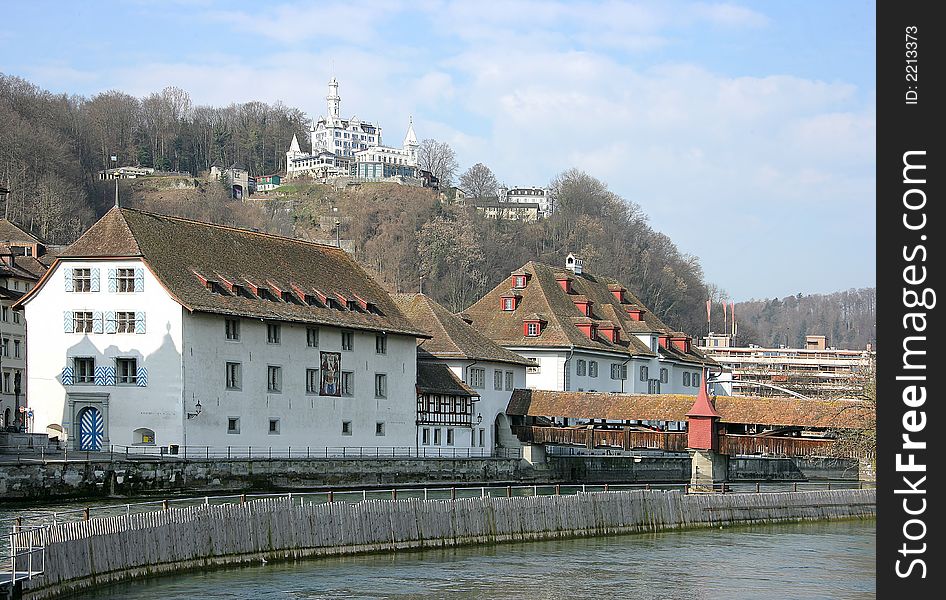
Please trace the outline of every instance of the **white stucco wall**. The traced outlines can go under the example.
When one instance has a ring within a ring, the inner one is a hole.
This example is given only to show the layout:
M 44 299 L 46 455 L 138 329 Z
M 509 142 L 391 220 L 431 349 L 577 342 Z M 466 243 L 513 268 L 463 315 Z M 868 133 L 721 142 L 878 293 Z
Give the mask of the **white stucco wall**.
M 158 444 L 181 443 L 181 331 L 182 309 L 165 291 L 147 268 L 138 260 L 116 261 L 67 261 L 59 263 L 42 288 L 25 306 L 27 327 L 28 403 L 34 411 L 34 431 L 43 432 L 51 424 L 61 424 L 72 443 L 77 442 L 78 427 L 75 418 L 82 406 L 93 406 L 101 410 L 105 419 L 104 444 L 132 445 L 134 429 L 147 428 L 154 430 Z M 94 357 L 96 366 L 115 366 L 116 357 L 134 357 L 148 372 L 148 386 L 79 384 L 62 385 L 63 367 L 73 366 L 73 357 Z M 64 311 L 144 311 L 146 315 L 145 333 L 65 333 Z M 144 268 L 142 292 L 108 292 L 107 269 Z M 100 292 L 65 292 L 64 271 L 73 268 L 98 269 Z
M 279 448 L 332 447 L 411 447 L 415 446 L 416 380 L 416 339 L 408 336 L 387 335 L 387 354 L 376 354 L 375 332 L 354 331 L 353 351 L 341 351 L 341 328 L 319 326 L 319 347 L 307 348 L 306 325 L 281 322 L 280 344 L 267 343 L 267 321 L 240 318 L 240 341 L 227 341 L 223 315 L 186 314 L 184 324 L 185 347 L 184 358 L 187 411 L 193 413 L 198 398 L 202 406 L 201 414 L 186 420 L 188 445 L 233 446 L 251 446 Z M 354 394 L 350 397 L 323 396 L 306 392 L 306 369 L 320 369 L 320 352 L 341 352 L 341 370 L 354 372 Z M 226 362 L 241 364 L 242 384 L 240 391 L 226 389 Z M 281 367 L 282 387 L 280 392 L 267 392 L 267 369 L 269 365 Z M 375 373 L 387 374 L 387 398 L 375 398 Z M 239 433 L 228 433 L 228 420 L 232 417 L 239 418 Z M 269 419 L 279 419 L 278 433 L 269 433 Z M 342 434 L 342 421 L 351 421 L 351 435 Z M 376 435 L 377 422 L 384 422 L 384 435 Z
M 473 434 L 469 428 L 457 428 L 454 446 L 461 448 L 480 448 L 490 453 L 496 448 L 496 423 L 497 415 L 504 414 L 513 390 L 526 388 L 525 366 L 506 363 L 463 360 L 446 360 L 445 363 L 457 377 L 469 384 L 468 367 L 485 369 L 484 386 L 472 388 L 481 396 L 479 400 L 474 406 L 473 416 L 482 415 L 482 421 L 473 428 Z M 503 389 L 497 391 L 494 384 L 494 374 L 497 370 L 503 373 Z M 513 385 L 511 389 L 506 388 L 506 373 L 513 373 Z M 446 434 L 441 434 L 441 445 L 446 445 Z M 480 445 L 480 430 L 482 430 L 483 446 Z M 432 443 L 435 437 L 431 436 Z

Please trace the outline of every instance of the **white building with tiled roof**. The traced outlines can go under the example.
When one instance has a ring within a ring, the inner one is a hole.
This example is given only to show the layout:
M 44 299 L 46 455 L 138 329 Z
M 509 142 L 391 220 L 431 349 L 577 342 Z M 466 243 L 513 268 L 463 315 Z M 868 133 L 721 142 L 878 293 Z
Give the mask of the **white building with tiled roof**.
M 29 323 L 29 405 L 35 413 L 35 431 L 65 432 L 70 448 L 93 450 L 145 446 L 231 448 L 262 455 L 266 449 L 415 446 L 416 343 L 423 335 L 400 312 L 391 299 L 346 253 L 335 247 L 115 207 L 59 256 L 35 288 L 18 301 Z
M 476 330 L 501 346 L 533 361 L 526 374 L 526 387 L 539 390 L 584 391 L 659 394 L 671 393 L 696 395 L 699 388 L 701 367 L 716 364 L 696 349 L 689 336 L 672 330 L 644 306 L 641 301 L 616 280 L 584 272 L 579 258 L 569 254 L 564 269 L 529 261 L 464 312 Z
M 418 362 L 444 365 L 478 396 L 475 402 L 468 410 L 455 406 L 441 406 L 436 410 L 418 410 L 419 438 L 422 446 L 436 447 L 445 445 L 482 450 L 492 453 L 512 441 L 509 423 L 504 413 L 513 390 L 526 387 L 526 367 L 532 363 L 525 358 L 498 345 L 428 296 L 421 294 L 394 294 L 394 299 L 403 313 L 419 328 L 429 335 L 429 339 L 419 340 Z

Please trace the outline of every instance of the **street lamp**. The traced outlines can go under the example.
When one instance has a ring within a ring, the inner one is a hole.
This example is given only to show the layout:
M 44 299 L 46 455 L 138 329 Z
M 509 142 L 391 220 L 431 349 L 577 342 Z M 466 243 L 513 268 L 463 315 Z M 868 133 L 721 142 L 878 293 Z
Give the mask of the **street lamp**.
M 199 399 L 198 399 L 195 406 L 196 411 L 192 413 L 190 412 L 187 413 L 187 418 L 190 419 L 197 417 L 198 415 L 202 413 L 202 406 Z M 192 398 L 193 400 L 193 393 Z

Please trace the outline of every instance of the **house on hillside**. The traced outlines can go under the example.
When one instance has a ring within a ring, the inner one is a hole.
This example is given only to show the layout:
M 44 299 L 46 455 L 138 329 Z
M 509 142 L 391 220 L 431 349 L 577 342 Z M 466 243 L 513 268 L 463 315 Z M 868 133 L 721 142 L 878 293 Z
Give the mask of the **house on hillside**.
M 273 174 L 269 175 L 266 175 L 256 178 L 256 190 L 261 192 L 270 191 L 276 189 L 281 186 L 282 177 L 278 174 Z
M 250 175 L 247 169 L 236 162 L 229 167 L 224 167 L 219 161 L 215 161 L 210 168 L 210 178 L 225 182 L 229 187 L 230 197 L 239 200 L 246 198 L 256 192 L 256 179 Z
M 273 448 L 413 446 L 416 435 L 416 340 L 427 336 L 402 315 L 388 294 L 339 248 L 262 233 L 115 207 L 61 253 L 39 283 L 17 302 L 30 324 L 26 337 L 34 350 L 29 357 L 29 405 L 35 413 L 35 431 L 63 431 L 70 448 L 95 451 L 115 446 L 193 446 Z
M 517 270 L 463 313 L 476 330 L 505 348 L 531 360 L 526 376 L 526 387 L 542 390 L 615 392 L 658 394 L 696 394 L 699 388 L 701 367 L 719 367 L 696 348 L 690 335 L 670 329 L 623 285 L 613 279 L 584 272 L 581 260 L 570 253 L 563 268 L 532 262 Z
M 425 294 L 394 294 L 394 299 L 403 314 L 431 338 L 419 340 L 418 355 L 418 369 L 427 364 L 446 366 L 457 380 L 472 390 L 477 397 L 474 408 L 452 404 L 436 404 L 443 407 L 433 410 L 428 406 L 422 414 L 419 407 L 418 420 L 422 445 L 450 444 L 455 446 L 485 449 L 491 453 L 508 442 L 511 431 L 504 412 L 513 390 L 526 386 L 526 367 L 532 363 L 523 357 L 500 346 Z M 444 427 L 444 421 L 453 426 Z

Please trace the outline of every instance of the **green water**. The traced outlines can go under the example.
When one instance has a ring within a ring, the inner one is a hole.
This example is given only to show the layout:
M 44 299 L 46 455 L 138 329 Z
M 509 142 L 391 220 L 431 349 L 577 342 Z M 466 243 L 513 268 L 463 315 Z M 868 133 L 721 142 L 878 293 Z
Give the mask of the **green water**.
M 482 546 L 264 564 L 242 568 L 176 575 L 111 586 L 73 597 L 84 600 L 110 600 L 148 598 L 167 600 L 268 599 L 356 599 L 360 600 L 466 598 L 540 600 L 634 598 L 659 600 L 746 599 L 858 599 L 875 597 L 874 520 L 857 520 L 678 532 Z

